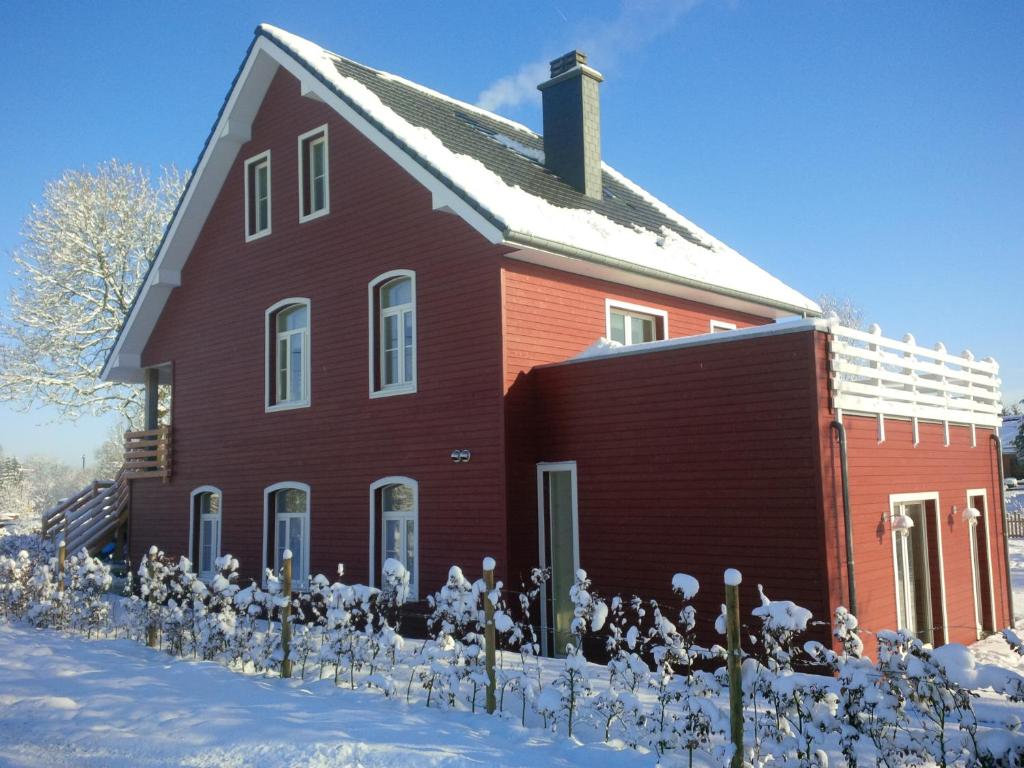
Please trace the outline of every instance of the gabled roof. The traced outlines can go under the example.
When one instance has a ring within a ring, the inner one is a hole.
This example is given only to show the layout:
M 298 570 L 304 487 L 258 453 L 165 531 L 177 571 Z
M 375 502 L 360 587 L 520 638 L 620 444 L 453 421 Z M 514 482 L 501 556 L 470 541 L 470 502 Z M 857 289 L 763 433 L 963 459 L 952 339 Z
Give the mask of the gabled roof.
M 139 380 L 141 352 L 171 290 L 180 284 L 180 271 L 240 145 L 249 139 L 249 128 L 273 74 L 282 66 L 298 78 L 304 94 L 331 106 L 433 193 L 434 207 L 459 214 L 491 242 L 513 246 L 513 257 L 771 316 L 820 313 L 819 306 L 711 236 L 605 164 L 603 168 L 604 197 L 598 201 L 585 196 L 543 166 L 543 137 L 522 125 L 398 77 L 340 57 L 304 39 L 264 23 L 258 30 L 148 274 L 104 367 L 103 379 Z

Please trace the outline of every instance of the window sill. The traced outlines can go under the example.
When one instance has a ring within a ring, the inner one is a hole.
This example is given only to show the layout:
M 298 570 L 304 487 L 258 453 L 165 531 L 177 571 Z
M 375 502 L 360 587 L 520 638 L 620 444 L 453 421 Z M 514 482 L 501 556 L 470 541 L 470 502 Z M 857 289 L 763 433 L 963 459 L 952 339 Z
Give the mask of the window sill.
M 370 392 L 369 397 L 372 399 L 411 394 L 415 394 L 417 391 L 416 383 L 408 385 L 396 386 L 373 391 Z
M 290 402 L 281 403 L 265 406 L 265 412 L 269 413 L 271 412 L 293 410 L 310 407 L 310 402 L 307 400 L 292 403 Z
M 271 234 L 271 228 L 268 228 L 259 232 L 252 234 L 246 234 L 245 242 L 251 242 L 262 238 L 267 236 Z
M 328 207 L 322 210 L 308 215 L 299 215 L 299 223 L 305 223 L 328 215 L 330 211 Z

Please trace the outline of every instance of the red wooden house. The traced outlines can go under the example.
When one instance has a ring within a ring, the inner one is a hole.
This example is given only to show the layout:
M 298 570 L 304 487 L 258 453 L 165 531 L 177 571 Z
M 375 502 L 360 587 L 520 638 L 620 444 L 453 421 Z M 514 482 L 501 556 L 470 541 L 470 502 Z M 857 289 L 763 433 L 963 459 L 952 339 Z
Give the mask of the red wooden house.
M 150 544 L 191 557 L 207 573 L 217 553 L 234 553 L 252 576 L 276 565 L 285 546 L 295 551 L 297 573 L 332 573 L 341 561 L 349 579 L 375 582 L 384 557 L 405 562 L 420 599 L 442 583 L 449 566 L 494 555 L 509 584 L 537 564 L 554 568 L 543 624 L 556 633 L 564 630 L 566 580 L 583 565 L 601 592 L 667 597 L 673 572 L 691 572 L 705 585 L 696 602 L 706 624 L 717 614 L 722 569 L 741 568 L 749 606 L 756 583 L 823 616 L 851 603 L 868 629 L 906 625 L 933 642 L 969 641 L 1010 621 L 996 440 L 999 396 L 996 364 L 840 327 L 819 317 L 818 305 L 763 271 L 600 161 L 598 74 L 575 52 L 555 61 L 543 91 L 545 135 L 263 25 L 255 35 L 149 273 L 102 372 L 106 380 L 147 384 L 149 425 L 173 444 L 173 466 L 164 458 L 131 481 L 130 548 L 135 562 Z M 169 423 L 157 423 L 156 395 L 160 384 L 172 387 Z

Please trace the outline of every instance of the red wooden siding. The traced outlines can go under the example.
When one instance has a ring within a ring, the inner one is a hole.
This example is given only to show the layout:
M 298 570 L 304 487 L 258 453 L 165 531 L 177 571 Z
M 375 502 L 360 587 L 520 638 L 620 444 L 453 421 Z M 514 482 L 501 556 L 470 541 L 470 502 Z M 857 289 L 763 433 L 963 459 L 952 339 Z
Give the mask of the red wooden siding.
M 460 561 L 470 573 L 486 553 L 505 559 L 503 422 L 500 344 L 500 249 L 493 247 L 455 216 L 432 210 L 430 194 L 324 105 L 300 97 L 298 81 L 279 71 L 252 126 L 252 139 L 242 149 L 144 354 L 144 364 L 174 363 L 174 476 L 172 482 L 135 481 L 131 543 L 135 559 L 153 542 L 172 555 L 186 552 L 189 493 L 198 485 L 213 484 L 223 491 L 222 550 L 238 556 L 247 575 L 256 575 L 262 563 L 263 488 L 285 480 L 311 485 L 311 567 L 332 575 L 338 562 L 345 562 L 349 580 L 367 579 L 369 484 L 383 476 L 404 475 L 419 481 L 421 595 L 440 586 L 451 563 Z M 418 393 L 377 399 L 368 398 L 367 284 L 379 274 L 398 267 L 417 271 Z M 264 310 L 278 300 L 292 296 L 311 299 L 312 407 L 272 413 L 264 413 Z M 330 215 L 298 224 L 297 136 L 323 123 L 329 124 Z M 246 158 L 271 149 L 272 235 L 245 244 L 242 167 Z M 472 461 L 456 465 L 448 458 L 452 448 L 470 448 Z
M 851 509 L 854 522 L 854 559 L 860 624 L 872 630 L 896 627 L 896 605 L 892 534 L 889 522 L 890 494 L 937 493 L 944 578 L 948 641 L 964 643 L 976 641 L 969 529 L 963 517 L 970 489 L 986 489 L 997 626 L 1009 624 L 1007 605 L 1001 519 L 999 509 L 997 456 L 990 438 L 993 430 L 977 429 L 977 446 L 972 448 L 970 427 L 951 425 L 949 446 L 944 445 L 943 424 L 920 422 L 918 446 L 914 446 L 912 422 L 904 420 L 885 419 L 886 441 L 879 443 L 877 418 L 844 414 L 843 421 L 847 433 Z M 835 415 L 829 411 L 825 377 L 820 383 L 823 478 L 825 490 L 825 519 L 829 527 L 830 582 L 833 586 L 833 605 L 849 603 L 843 537 L 839 444 L 829 435 L 828 426 Z M 819 369 L 825 371 L 825 336 L 818 334 Z M 873 638 L 865 636 L 868 652 L 875 653 Z M 944 637 L 940 630 L 935 638 L 940 643 Z
M 509 475 L 523 480 L 510 494 L 510 518 L 516 520 L 515 569 L 537 564 L 535 462 L 575 460 L 578 465 L 580 558 L 599 592 L 669 599 L 671 575 L 682 570 L 697 577 L 703 586 L 696 602 L 704 639 L 715 640 L 710 628 L 723 599 L 722 574 L 727 566 L 744 572 L 743 613 L 755 606 L 756 584 L 763 583 L 770 597 L 793 600 L 827 616 L 829 591 L 825 581 L 816 438 L 814 333 L 798 333 L 682 348 L 540 368 L 530 374 L 537 414 L 532 453 L 517 455 Z
M 572 358 L 606 334 L 606 299 L 639 305 L 668 312 L 668 337 L 688 336 L 709 333 L 711 319 L 732 323 L 740 328 L 767 323 L 769 319 L 657 293 L 563 272 L 506 258 L 502 260 L 505 362 L 505 385 L 511 386 L 518 374 L 537 365 L 563 361 Z

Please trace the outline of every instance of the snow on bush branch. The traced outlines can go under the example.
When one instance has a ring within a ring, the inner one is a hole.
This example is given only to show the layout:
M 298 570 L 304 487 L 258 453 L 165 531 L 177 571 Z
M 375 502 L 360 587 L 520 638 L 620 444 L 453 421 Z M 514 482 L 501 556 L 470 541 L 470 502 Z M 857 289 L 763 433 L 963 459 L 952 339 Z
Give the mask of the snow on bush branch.
M 476 711 L 488 681 L 485 665 L 485 600 L 493 605 L 499 664 L 496 674 L 499 716 L 559 731 L 576 739 L 614 741 L 654 753 L 676 764 L 725 764 L 729 759 L 727 685 L 720 646 L 704 647 L 696 642 L 697 615 L 692 603 L 701 586 L 692 577 L 679 573 L 672 579 L 673 607 L 646 598 L 597 595 L 585 570 L 578 570 L 568 593 L 573 613 L 562 660 L 541 661 L 535 608 L 551 574 L 537 569 L 510 601 L 501 581 L 490 590 L 482 579 L 471 580 L 455 565 L 442 586 L 428 598 L 427 640 L 409 641 L 400 633 L 409 595 L 409 575 L 399 561 L 385 561 L 381 588 L 345 583 L 342 565 L 335 580 L 315 574 L 304 591 L 285 595 L 278 575 L 268 569 L 260 583 L 239 584 L 239 562 L 228 554 L 217 559 L 213 579 L 200 580 L 187 557 L 173 560 L 155 549 L 138 570 L 133 593 L 120 601 L 103 597 L 111 582 L 109 568 L 83 551 L 68 558 L 61 588 L 56 561 L 42 552 L 0 556 L 0 616 L 89 635 L 124 635 L 144 642 L 149 637 L 168 654 L 217 662 L 246 673 L 277 674 L 285 660 L 280 625 L 286 614 L 293 630 L 288 656 L 297 678 L 319 679 L 447 709 Z M 809 611 L 789 601 L 772 601 L 759 586 L 761 604 L 754 608 L 742 671 L 747 731 L 753 736 L 744 759 L 752 765 L 824 767 L 834 755 L 850 765 L 1012 766 L 1024 760 L 1020 721 L 984 722 L 973 710 L 980 689 L 1013 702 L 1024 701 L 1024 677 L 1001 667 L 976 663 L 963 646 L 951 645 L 932 650 L 905 632 L 880 632 L 878 663 L 864 657 L 855 616 L 839 607 L 833 619 L 834 648 L 802 638 L 813 619 Z M 586 658 L 597 651 L 608 664 L 600 667 Z

